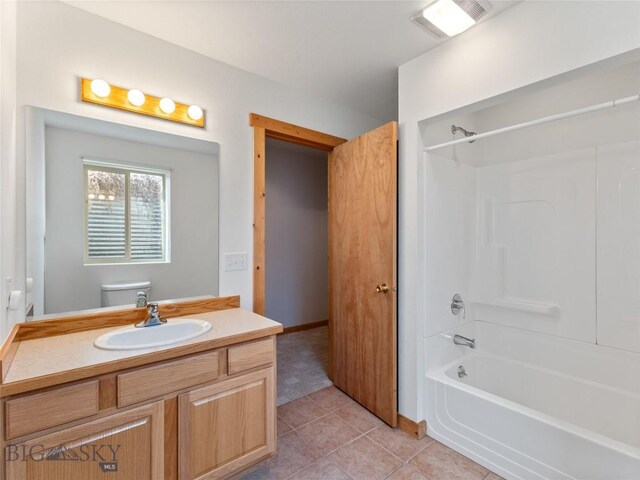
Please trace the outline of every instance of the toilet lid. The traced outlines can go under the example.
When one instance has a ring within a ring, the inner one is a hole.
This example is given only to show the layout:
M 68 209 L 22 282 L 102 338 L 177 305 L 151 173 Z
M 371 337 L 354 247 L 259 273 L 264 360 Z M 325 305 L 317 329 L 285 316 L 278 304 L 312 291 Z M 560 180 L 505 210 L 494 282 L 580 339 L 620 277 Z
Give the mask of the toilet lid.
M 101 288 L 103 292 L 104 291 L 136 290 L 137 289 L 142 290 L 149 289 L 151 285 L 151 281 L 141 281 L 139 282 L 120 282 L 108 284 L 103 284 Z

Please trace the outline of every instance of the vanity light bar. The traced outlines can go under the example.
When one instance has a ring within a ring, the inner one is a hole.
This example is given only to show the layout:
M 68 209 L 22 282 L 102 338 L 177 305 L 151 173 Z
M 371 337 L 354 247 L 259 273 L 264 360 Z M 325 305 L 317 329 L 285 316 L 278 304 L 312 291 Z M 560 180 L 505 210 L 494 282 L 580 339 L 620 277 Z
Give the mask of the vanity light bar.
M 162 98 L 143 93 L 136 89 L 127 89 L 109 84 L 103 80 L 95 79 L 81 78 L 81 101 L 150 116 L 203 128 L 205 124 L 205 113 L 198 105 L 189 105 L 177 102 L 167 97 Z

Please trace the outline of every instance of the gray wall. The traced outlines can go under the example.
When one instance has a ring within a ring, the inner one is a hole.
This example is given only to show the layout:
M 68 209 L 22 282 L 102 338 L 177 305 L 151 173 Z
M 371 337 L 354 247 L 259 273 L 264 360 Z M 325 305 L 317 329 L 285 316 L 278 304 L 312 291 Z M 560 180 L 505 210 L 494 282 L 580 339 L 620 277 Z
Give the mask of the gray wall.
M 268 140 L 266 160 L 266 313 L 268 317 L 282 323 L 286 327 L 328 319 L 328 285 L 327 190 L 327 153 L 316 150 L 294 146 L 281 142 Z
M 100 307 L 100 288 L 103 283 L 123 281 L 150 280 L 152 284 L 152 299 L 156 300 L 218 293 L 218 161 L 216 157 L 193 152 L 128 141 L 52 127 L 45 127 L 46 200 L 45 285 L 45 312 L 52 313 Z M 171 169 L 171 263 L 119 265 L 84 265 L 84 193 L 82 156 L 156 166 Z

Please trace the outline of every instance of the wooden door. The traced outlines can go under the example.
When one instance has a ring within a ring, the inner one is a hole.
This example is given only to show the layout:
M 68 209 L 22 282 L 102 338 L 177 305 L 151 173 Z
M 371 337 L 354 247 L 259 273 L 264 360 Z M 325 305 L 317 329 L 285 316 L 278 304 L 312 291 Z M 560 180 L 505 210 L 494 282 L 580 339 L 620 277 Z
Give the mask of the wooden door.
M 274 369 L 270 367 L 216 384 L 200 388 L 179 396 L 179 468 L 181 480 L 225 478 L 276 452 L 276 427 Z
M 90 422 L 22 442 L 18 441 L 5 448 L 5 457 L 7 478 L 13 480 L 49 480 L 54 479 L 77 480 L 155 480 L 163 478 L 163 456 L 164 450 L 163 427 L 164 422 L 163 402 L 157 402 L 152 404 L 109 416 Z
M 329 336 L 330 351 L 329 374 L 335 385 L 390 425 L 397 426 L 397 337 L 396 333 L 397 187 L 397 124 L 392 122 L 336 147 L 329 155 Z

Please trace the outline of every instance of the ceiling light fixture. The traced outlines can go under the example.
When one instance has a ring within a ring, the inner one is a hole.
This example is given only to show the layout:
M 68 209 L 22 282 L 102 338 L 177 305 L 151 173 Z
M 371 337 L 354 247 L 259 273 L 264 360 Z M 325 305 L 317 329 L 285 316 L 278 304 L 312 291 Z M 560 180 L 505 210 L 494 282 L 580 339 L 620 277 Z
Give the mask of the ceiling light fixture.
M 465 31 L 472 26 L 491 9 L 491 4 L 485 0 L 435 0 L 422 10 L 413 16 L 412 20 L 431 33 L 440 38 L 452 37 Z

